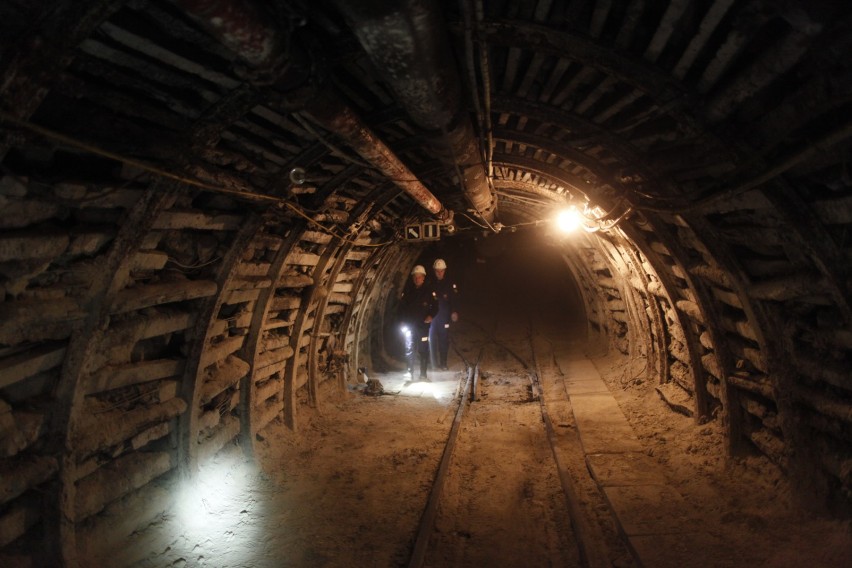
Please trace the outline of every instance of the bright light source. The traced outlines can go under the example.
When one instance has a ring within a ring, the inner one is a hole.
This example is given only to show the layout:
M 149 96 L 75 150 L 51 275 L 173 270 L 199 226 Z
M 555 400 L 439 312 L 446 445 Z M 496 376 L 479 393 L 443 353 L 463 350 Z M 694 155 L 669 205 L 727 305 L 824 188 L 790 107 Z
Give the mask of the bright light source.
M 253 465 L 240 456 L 220 454 L 213 460 L 201 466 L 196 477 L 184 481 L 177 493 L 176 519 L 182 524 L 187 537 L 208 538 L 219 531 L 224 534 L 236 534 L 236 526 L 240 525 L 242 536 L 249 540 L 255 536 L 250 517 L 261 512 L 257 498 L 253 493 L 261 479 L 259 470 Z
M 564 233 L 569 233 L 574 231 L 582 225 L 582 214 L 574 207 L 561 210 L 556 217 L 556 224 L 559 230 Z
M 270 503 L 270 496 L 275 494 L 273 484 L 256 465 L 245 458 L 240 448 L 233 445 L 222 450 L 213 458 L 200 465 L 197 475 L 187 478 L 177 479 L 167 488 L 175 498 L 174 508 L 158 523 L 147 528 L 143 537 L 157 543 L 167 543 L 169 547 L 164 554 L 163 559 L 174 557 L 215 558 L 215 566 L 260 566 L 270 551 L 261 544 L 266 541 L 261 537 L 267 526 L 269 519 L 266 509 L 268 505 L 276 510 L 283 505 Z M 165 561 L 157 565 L 177 565 L 177 562 Z M 199 565 L 190 561 L 188 565 Z
M 235 522 L 239 522 L 239 515 L 233 515 L 234 504 L 241 499 L 240 493 L 245 489 L 241 485 L 244 481 L 242 474 L 237 468 L 213 464 L 205 464 L 198 475 L 194 482 L 183 487 L 179 493 L 178 514 L 183 524 L 194 530 L 200 530 L 208 529 L 211 525 L 226 519 Z
M 440 389 L 434 383 L 421 380 L 419 381 L 413 381 L 405 387 L 408 395 L 412 395 L 421 396 L 425 395 L 432 396 L 437 399 L 439 396 Z
M 404 325 L 400 327 L 400 330 L 404 336 L 409 337 L 410 337 L 411 333 L 411 331 L 408 326 Z

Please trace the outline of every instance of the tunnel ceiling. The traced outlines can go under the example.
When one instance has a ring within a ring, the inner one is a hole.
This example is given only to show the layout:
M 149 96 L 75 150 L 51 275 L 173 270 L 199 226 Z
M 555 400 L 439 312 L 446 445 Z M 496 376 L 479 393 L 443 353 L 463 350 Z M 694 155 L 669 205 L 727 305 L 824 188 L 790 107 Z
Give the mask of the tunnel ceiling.
M 633 0 L 400 2 L 183 0 L 13 0 L 0 3 L 0 174 L 0 441 L 0 467 L 20 484 L 0 486 L 0 558 L 36 532 L 62 535 L 50 558 L 86 556 L 77 543 L 105 542 L 112 527 L 101 512 L 133 498 L 165 510 L 152 481 L 171 472 L 191 470 L 238 436 L 249 441 L 278 415 L 295 428 L 298 404 L 319 404 L 322 385 L 344 386 L 337 370 L 385 355 L 377 342 L 397 289 L 425 243 L 404 244 L 405 224 L 428 221 L 476 237 L 536 225 L 567 204 L 589 209 L 585 238 L 557 242 L 585 305 L 589 329 L 692 396 L 696 420 L 722 416 L 730 454 L 746 445 L 819 486 L 822 494 L 852 499 L 852 310 L 850 300 L 852 200 L 852 8 L 847 1 Z M 53 515 L 37 506 L 49 482 Z
M 414 176 L 468 227 L 492 206 L 488 192 L 496 192 L 497 221 L 519 210 L 552 208 L 552 201 L 588 199 L 605 210 L 630 207 L 655 222 L 665 222 L 678 213 L 711 216 L 737 197 L 749 211 L 790 201 L 798 235 L 824 250 L 829 233 L 813 231 L 848 184 L 850 76 L 848 67 L 849 13 L 839 2 L 579 2 L 481 3 L 444 3 L 434 15 L 414 1 L 396 11 L 378 2 L 340 11 L 334 2 L 273 3 L 253 16 L 229 9 L 228 2 L 97 2 L 37 4 L 4 3 L 4 123 L 17 133 L 6 137 L 3 152 L 24 151 L 15 140 L 37 138 L 46 144 L 62 142 L 14 124 L 19 119 L 122 156 L 216 182 L 211 185 L 266 194 L 285 191 L 290 168 L 303 167 L 313 185 L 325 184 L 353 165 L 346 187 L 393 184 L 393 175 Z M 345 113 L 317 118 L 324 97 L 354 113 L 410 170 L 388 172 L 366 162 L 340 133 L 326 128 Z M 250 37 L 230 44 L 204 22 L 219 18 L 225 35 Z M 478 185 L 479 203 L 465 199 L 465 186 Z M 253 41 L 267 41 L 269 53 L 252 55 Z M 482 177 L 486 169 L 493 174 L 491 188 Z M 410 37 L 427 44 L 411 50 Z

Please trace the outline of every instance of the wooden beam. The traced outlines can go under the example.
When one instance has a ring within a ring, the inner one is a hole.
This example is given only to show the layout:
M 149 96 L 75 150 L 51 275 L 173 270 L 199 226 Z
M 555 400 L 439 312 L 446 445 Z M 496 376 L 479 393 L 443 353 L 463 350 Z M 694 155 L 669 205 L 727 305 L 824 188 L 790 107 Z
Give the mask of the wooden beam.
M 101 392 L 135 385 L 180 375 L 184 369 L 185 361 L 181 359 L 161 359 L 123 365 L 109 365 L 101 369 L 84 382 L 85 394 L 90 395 Z
M 66 348 L 65 343 L 47 343 L 37 347 L 0 360 L 0 389 L 5 388 L 20 381 L 37 374 L 54 368 L 60 365 L 64 359 Z
M 3 460 L 0 465 L 0 504 L 7 503 L 31 489 L 43 483 L 51 478 L 59 471 L 58 461 L 53 457 L 29 455 Z
M 217 293 L 218 288 L 215 282 L 204 280 L 184 280 L 182 281 L 144 285 L 126 289 L 117 294 L 111 306 L 111 313 L 118 314 L 154 306 L 212 296 Z
M 169 452 L 134 452 L 119 457 L 90 475 L 78 481 L 78 489 L 74 509 L 74 521 L 79 522 L 102 510 L 110 503 L 147 484 L 154 479 L 169 471 L 175 466 L 173 454 Z

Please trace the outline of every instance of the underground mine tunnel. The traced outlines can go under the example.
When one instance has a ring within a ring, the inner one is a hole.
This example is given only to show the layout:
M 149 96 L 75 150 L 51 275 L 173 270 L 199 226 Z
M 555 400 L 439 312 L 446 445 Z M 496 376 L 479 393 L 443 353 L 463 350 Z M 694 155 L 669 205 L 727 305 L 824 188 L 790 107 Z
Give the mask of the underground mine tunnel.
M 578 433 L 583 446 L 563 460 L 571 475 L 597 475 L 579 490 L 602 491 L 596 518 L 614 555 L 600 565 L 654 565 L 647 552 L 692 552 L 693 566 L 838 565 L 849 561 L 852 493 L 852 279 L 852 3 L 839 1 L 697 0 L 418 0 L 45 0 L 0 2 L 0 566 L 332 566 L 405 564 L 441 452 L 425 440 L 446 438 L 449 410 L 477 350 L 484 347 L 480 398 L 467 412 L 491 413 L 501 392 L 516 402 L 502 419 L 475 413 L 460 434 L 457 459 L 492 458 L 462 449 L 491 423 L 541 425 L 543 418 L 515 417 L 534 405 L 535 384 L 519 395 L 510 390 L 534 374 L 522 343 L 534 345 L 543 400 L 553 404 L 557 442 Z M 412 267 L 442 257 L 466 294 L 448 375 L 433 372 L 434 396 L 404 396 L 395 344 L 395 309 Z M 700 510 L 687 531 L 646 534 L 623 520 L 617 500 L 646 495 L 628 486 L 606 486 L 595 467 L 622 438 L 591 452 L 573 373 L 595 377 L 610 410 L 636 438 L 630 454 L 660 468 L 682 505 Z M 205 525 L 205 514 L 224 490 L 203 477 L 227 458 L 236 463 L 225 477 L 244 503 Z M 548 543 L 524 539 L 530 551 L 564 549 L 570 527 L 553 497 L 540 516 L 554 519 Z M 743 538 L 781 552 L 785 531 L 801 556 L 734 557 Z M 484 531 L 454 525 L 446 502 L 435 527 L 474 546 Z M 410 489 L 380 475 L 357 467 L 412 467 Z M 518 494 L 533 503 L 556 477 L 550 473 L 524 483 Z M 504 466 L 546 438 L 543 430 L 507 452 Z M 362 389 L 373 377 L 396 395 L 368 397 Z M 174 512 L 191 492 L 201 492 L 187 520 Z M 390 510 L 372 516 L 368 504 L 401 498 Z M 475 565 L 460 553 L 432 565 Z M 164 548 L 146 534 L 175 529 Z M 230 557 L 211 543 L 235 539 Z M 383 447 L 394 454 L 370 461 L 364 456 Z M 713 540 L 692 548 L 686 532 Z M 362 508 L 340 509 L 354 494 Z M 179 527 L 195 521 L 199 537 Z

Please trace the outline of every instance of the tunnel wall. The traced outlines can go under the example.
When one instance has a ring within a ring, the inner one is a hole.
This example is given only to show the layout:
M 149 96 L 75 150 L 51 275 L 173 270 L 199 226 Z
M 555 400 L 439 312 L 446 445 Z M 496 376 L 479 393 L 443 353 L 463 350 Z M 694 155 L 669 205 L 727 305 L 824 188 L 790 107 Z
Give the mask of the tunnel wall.
M 690 4 L 694 19 L 673 17 L 669 6 L 648 4 L 623 12 L 610 5 L 588 10 L 582 22 L 559 20 L 568 29 L 513 20 L 512 7 L 493 7 L 488 56 L 494 64 L 494 172 L 515 184 L 531 183 L 540 190 L 557 181 L 559 197 L 567 192 L 578 207 L 587 201 L 608 211 L 628 201 L 640 212 L 620 225 L 656 273 L 662 288 L 649 281 L 651 295 L 659 296 L 665 321 L 679 322 L 688 354 L 666 337 L 669 364 L 657 366 L 695 391 L 696 418 L 718 416 L 724 422 L 729 455 L 762 453 L 793 476 L 806 493 L 848 515 L 852 493 L 852 419 L 852 374 L 850 249 L 850 76 L 848 60 L 834 55 L 848 51 L 849 6 L 836 3 L 770 5 L 747 2 Z M 608 313 L 607 302 L 626 301 L 585 283 L 592 328 L 603 330 L 613 349 L 630 347 L 619 333 L 619 311 Z M 648 17 L 649 27 L 636 26 L 636 12 Z
M 166 489 L 178 474 L 190 473 L 229 443 L 238 442 L 250 454 L 256 434 L 277 417 L 297 429 L 299 405 L 318 406 L 353 378 L 349 357 L 363 350 L 368 361 L 374 314 L 368 309 L 381 305 L 383 272 L 412 256 L 396 247 L 377 246 L 367 229 L 341 239 L 316 229 L 303 219 L 276 211 L 246 211 L 246 205 L 119 170 L 114 181 L 45 184 L 9 174 L 0 179 L 0 195 L 6 208 L 0 238 L 0 265 L 7 300 L 0 305 L 1 430 L 0 559 L 22 565 L 49 563 L 61 556 L 69 563 L 102 554 L 167 509 L 174 498 Z M 329 192 L 323 203 L 323 220 L 383 219 L 395 213 L 389 203 L 395 195 L 365 189 L 363 200 Z
M 0 522 L 7 559 L 28 541 L 61 532 L 66 557 L 95 554 L 93 542 L 108 547 L 168 508 L 172 498 L 163 487 L 177 472 L 190 471 L 227 444 L 238 440 L 249 452 L 255 435 L 276 416 L 298 428 L 298 406 L 323 404 L 323 393 L 338 393 L 353 365 L 372 367 L 390 364 L 381 337 L 417 248 L 375 246 L 368 233 L 345 242 L 309 227 L 303 219 L 249 211 L 232 200 L 181 189 L 120 169 L 111 183 L 32 182 L 25 177 L 6 175 L 0 181 L 4 204 L 18 214 L 3 217 L 2 264 L 7 301 L 2 304 L 3 510 Z M 758 278 L 748 271 L 778 269 L 765 243 L 755 240 L 761 259 L 729 254 L 722 242 L 701 237 L 704 227 L 675 218 L 666 223 L 637 222 L 565 247 L 565 259 L 579 283 L 591 327 L 617 352 L 645 362 L 646 371 L 675 403 L 684 392 L 695 420 L 722 419 L 731 456 L 760 451 L 791 473 L 804 476 L 823 494 L 845 495 L 848 473 L 843 406 L 831 396 L 844 385 L 844 336 L 830 307 L 830 293 L 791 287 L 789 277 Z M 389 216 L 381 201 L 330 194 L 324 199 L 327 217 Z M 812 316 L 801 321 L 781 317 L 782 302 Z M 792 358 L 807 347 L 824 355 L 820 366 L 810 357 L 796 363 Z M 68 502 L 69 527 L 57 522 L 60 497 Z
M 700 221 L 689 223 L 682 217 L 626 224 L 619 229 L 566 247 L 566 258 L 582 288 L 592 330 L 602 334 L 609 347 L 631 358 L 647 358 L 647 371 L 674 408 L 688 407 L 688 413 L 701 422 L 719 417 L 726 431 L 726 451 L 730 457 L 761 453 L 794 477 L 804 501 L 815 495 L 834 495 L 837 501 L 827 506 L 843 512 L 850 497 L 850 462 L 848 418 L 843 402 L 849 374 L 845 366 L 849 352 L 843 329 L 842 309 L 838 312 L 831 287 L 815 266 L 790 274 L 789 257 L 813 263 L 807 239 L 785 240 L 780 236 L 792 229 L 776 211 L 766 211 L 763 196 L 755 192 L 740 199 L 746 210 L 725 203 L 715 215 L 735 219 L 734 227 L 718 236 L 718 229 Z M 765 238 L 767 225 L 775 227 Z M 752 225 L 742 222 L 752 216 Z
M 144 182 L 137 173 L 104 185 L 61 183 L 50 186 L 7 175 L 0 182 L 5 203 L 21 214 L 3 219 L 3 269 L 8 300 L 2 305 L 3 449 L 3 544 L 14 551 L 17 539 L 52 535 L 43 494 L 58 491 L 73 504 L 70 527 L 62 527 L 67 556 L 96 553 L 91 543 L 114 543 L 168 508 L 172 500 L 162 483 L 181 469 L 193 469 L 231 441 L 240 440 L 250 451 L 252 438 L 277 416 L 296 428 L 299 404 L 319 405 L 321 384 L 341 385 L 341 374 L 324 372 L 333 357 L 355 357 L 359 367 L 389 364 L 381 338 L 400 288 L 418 251 L 412 247 L 372 248 L 369 236 L 344 244 L 298 220 L 242 213 L 234 202 Z M 758 326 L 778 321 L 772 309 L 752 297 L 795 293 L 769 284 L 751 293 L 733 278 L 732 263 L 723 264 L 687 222 L 676 221 L 676 237 L 641 223 L 566 246 L 565 257 L 582 291 L 591 328 L 619 353 L 645 361 L 646 374 L 687 394 L 689 412 L 698 420 L 722 417 L 731 454 L 760 451 L 788 470 L 816 471 L 798 461 L 816 457 L 824 492 L 843 483 L 846 462 L 830 435 L 838 433 L 839 408 L 813 386 L 792 391 L 803 400 L 792 404 L 781 380 L 796 381 L 796 370 L 782 367 L 789 354 L 770 366 L 764 354 L 802 347 L 793 343 L 798 326 L 777 327 L 781 332 L 767 339 Z M 804 456 L 790 450 L 802 434 L 795 425 L 802 415 L 792 413 L 805 402 L 810 428 L 828 431 Z M 360 215 L 357 200 L 330 195 L 326 203 L 334 211 Z M 842 381 L 830 362 L 812 376 Z M 822 315 L 824 304 L 807 296 L 802 301 Z

